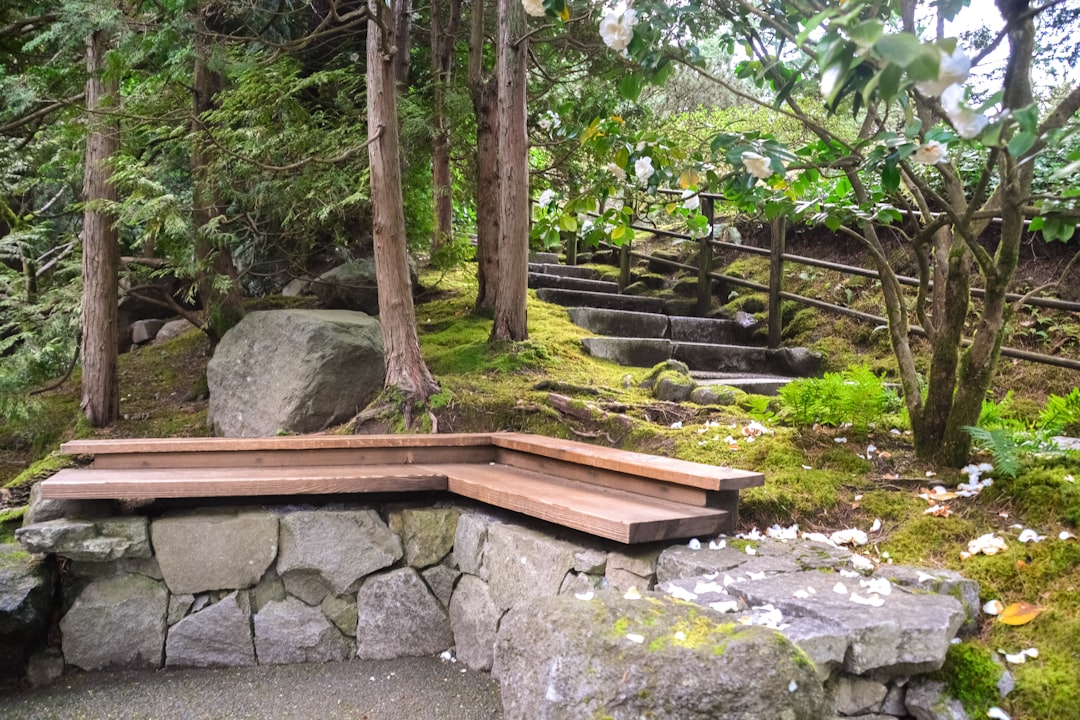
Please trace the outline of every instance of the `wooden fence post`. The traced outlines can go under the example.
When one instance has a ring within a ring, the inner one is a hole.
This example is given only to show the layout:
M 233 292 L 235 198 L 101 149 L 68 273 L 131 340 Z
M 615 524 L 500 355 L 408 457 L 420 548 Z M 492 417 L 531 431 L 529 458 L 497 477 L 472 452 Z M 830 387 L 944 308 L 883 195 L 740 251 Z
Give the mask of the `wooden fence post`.
M 620 248 L 620 267 L 619 280 L 618 284 L 620 294 L 630 284 L 631 252 L 632 240 L 627 240 Z
M 783 326 L 782 315 L 782 301 L 780 295 L 783 283 L 783 261 L 782 256 L 786 249 L 786 233 L 787 225 L 786 218 L 778 217 L 771 222 L 771 243 L 769 293 L 768 348 L 778 348 L 781 344 Z
M 571 266 L 576 266 L 577 262 L 578 236 L 577 232 L 562 231 L 560 234 L 565 250 L 566 265 Z
M 697 300 L 696 314 L 701 317 L 706 317 L 711 308 L 712 302 L 712 281 L 709 275 L 712 269 L 712 261 L 713 249 L 712 240 L 714 221 L 714 198 L 701 196 L 700 201 L 700 211 L 706 217 L 708 225 L 708 233 L 701 239 L 698 260 Z

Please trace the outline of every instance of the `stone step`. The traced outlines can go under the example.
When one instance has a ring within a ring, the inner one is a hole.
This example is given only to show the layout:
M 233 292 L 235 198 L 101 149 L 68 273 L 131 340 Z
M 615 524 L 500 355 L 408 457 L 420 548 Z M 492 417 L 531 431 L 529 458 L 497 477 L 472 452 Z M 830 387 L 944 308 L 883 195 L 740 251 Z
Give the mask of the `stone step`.
M 634 367 L 651 367 L 670 358 L 683 362 L 692 370 L 745 375 L 755 377 L 766 375 L 785 376 L 809 376 L 817 373 L 821 358 L 801 348 L 771 349 L 738 345 L 676 342 L 663 338 L 594 337 L 582 339 L 583 346 L 590 355 Z
M 700 373 L 692 373 L 700 387 L 733 387 L 750 394 L 770 396 L 778 395 L 780 388 L 791 382 L 794 378 L 779 376 L 749 376 L 741 374 L 705 373 L 709 375 L 726 375 L 726 377 L 718 378 L 701 378 L 695 377 Z
M 529 257 L 529 263 L 558 264 L 559 262 L 559 257 L 558 253 L 550 252 L 530 252 Z
M 528 272 L 535 273 L 587 279 L 597 279 L 597 271 L 591 268 L 580 266 L 569 266 L 560 264 L 544 263 L 529 263 Z
M 529 272 L 528 277 L 528 284 L 530 288 L 548 288 L 589 292 L 596 293 L 607 293 L 618 294 L 618 284 L 614 282 Z
M 671 316 L 669 324 L 669 335 L 672 340 L 678 342 L 728 344 L 750 339 L 753 330 L 746 328 L 733 320 L 680 316 Z
M 536 295 L 542 301 L 569 307 L 580 307 L 603 308 L 647 312 L 663 313 L 664 301 L 658 298 L 622 295 L 617 294 L 555 288 L 539 288 Z
M 620 337 L 643 338 L 664 338 L 668 336 L 670 320 L 668 316 L 661 314 L 593 307 L 574 307 L 568 311 L 571 320 L 574 324 L 598 335 Z

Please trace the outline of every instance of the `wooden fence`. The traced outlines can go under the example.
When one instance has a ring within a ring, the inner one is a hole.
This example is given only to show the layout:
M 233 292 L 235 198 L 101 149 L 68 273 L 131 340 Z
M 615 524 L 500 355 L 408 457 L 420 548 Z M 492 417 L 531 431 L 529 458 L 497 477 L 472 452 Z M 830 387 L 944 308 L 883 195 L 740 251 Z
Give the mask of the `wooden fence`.
M 718 240 L 708 237 L 696 240 L 687 233 L 657 228 L 637 223 L 631 224 L 634 229 L 648 232 L 654 235 L 698 243 L 697 265 L 692 265 L 636 251 L 629 242 L 617 248 L 620 255 L 620 291 L 629 284 L 632 258 L 697 273 L 697 313 L 703 316 L 711 306 L 712 280 L 768 294 L 768 345 L 773 348 L 780 347 L 783 330 L 781 300 L 787 300 L 833 312 L 877 325 L 887 325 L 886 318 L 828 302 L 784 291 L 782 280 L 786 263 L 814 267 L 875 279 L 881 279 L 876 270 L 786 253 L 787 222 L 777 218 L 770 225 L 770 248 L 762 248 Z M 771 261 L 768 285 L 725 274 L 713 263 L 716 248 L 767 257 Z M 1076 370 L 1080 370 L 1080 360 L 1033 352 L 1014 348 L 1002 347 L 1001 356 Z M 1051 298 L 1032 297 L 1025 300 L 1023 305 L 1080 313 L 1080 303 Z M 723 196 L 707 193 L 700 193 L 700 212 L 707 217 L 709 226 L 715 225 L 715 204 Z M 567 260 L 570 265 L 575 263 L 578 244 L 569 238 L 566 244 Z M 906 276 L 897 276 L 903 286 L 918 287 L 918 279 Z M 920 326 L 911 325 L 910 333 L 926 336 L 925 331 Z M 978 287 L 971 290 L 973 297 L 980 298 L 986 293 Z M 1014 302 L 1021 299 L 1021 294 L 1009 293 L 1008 299 Z M 972 341 L 965 337 L 961 342 L 967 346 Z

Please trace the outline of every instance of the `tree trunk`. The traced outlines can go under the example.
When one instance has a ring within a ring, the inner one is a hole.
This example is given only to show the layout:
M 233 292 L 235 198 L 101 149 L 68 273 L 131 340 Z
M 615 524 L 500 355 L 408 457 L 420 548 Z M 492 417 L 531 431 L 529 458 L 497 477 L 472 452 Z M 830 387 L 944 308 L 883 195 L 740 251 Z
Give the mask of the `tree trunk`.
M 490 340 L 522 341 L 528 339 L 527 318 L 527 276 L 529 229 L 528 164 L 528 145 L 526 121 L 526 64 L 528 53 L 523 6 L 519 0 L 498 0 L 498 20 L 496 74 L 498 89 L 497 110 L 498 114 L 499 204 L 499 267 L 494 322 Z
M 433 180 L 436 226 L 433 247 L 437 249 L 452 242 L 452 184 L 450 168 L 449 122 L 446 113 L 446 95 L 450 80 L 453 47 L 460 20 L 460 0 L 449 0 L 448 17 L 443 17 L 443 0 L 433 0 L 431 8 L 431 38 L 433 97 L 433 122 L 435 132 L 433 142 Z
M 197 282 L 199 296 L 205 315 L 203 328 L 212 346 L 216 346 L 225 332 L 243 317 L 243 302 L 230 249 L 217 241 L 214 221 L 225 214 L 208 168 L 212 157 L 203 114 L 217 108 L 216 96 L 223 88 L 223 78 L 211 65 L 213 41 L 210 31 L 216 27 L 219 8 L 207 1 L 196 10 L 194 46 L 195 60 L 193 84 L 193 142 L 191 156 L 191 170 L 193 186 L 192 217 L 195 235 L 195 249 L 199 275 Z
M 476 152 L 476 210 L 478 289 L 475 310 L 493 314 L 496 302 L 499 260 L 498 253 L 499 232 L 498 187 L 497 85 L 494 77 L 484 77 L 483 63 L 485 42 L 485 0 L 475 0 L 472 7 L 469 64 L 469 87 L 477 125 Z
M 393 70 L 395 79 L 399 87 L 404 90 L 408 88 L 410 61 L 411 32 L 412 26 L 413 0 L 389 0 L 389 4 L 393 9 L 393 34 L 394 44 L 390 46 L 393 53 Z
M 380 29 L 393 27 L 389 9 L 379 0 L 367 0 L 372 19 L 368 21 L 367 62 L 369 156 L 375 266 L 377 278 L 381 328 L 385 353 L 386 387 L 399 389 L 412 402 L 422 402 L 439 389 L 421 356 L 417 333 L 407 253 L 399 156 L 398 124 L 393 35 Z
M 119 84 L 116 79 L 103 77 L 109 35 L 103 31 L 96 31 L 87 37 L 87 71 L 86 95 L 88 136 L 86 146 L 83 197 L 86 207 L 83 216 L 83 303 L 82 344 L 83 366 L 81 408 L 93 427 L 104 427 L 119 419 L 119 398 L 117 368 L 118 342 L 117 314 L 119 257 L 118 238 L 111 214 L 100 204 L 117 200 L 117 194 L 106 163 L 119 152 L 119 125 L 109 112 L 119 99 Z

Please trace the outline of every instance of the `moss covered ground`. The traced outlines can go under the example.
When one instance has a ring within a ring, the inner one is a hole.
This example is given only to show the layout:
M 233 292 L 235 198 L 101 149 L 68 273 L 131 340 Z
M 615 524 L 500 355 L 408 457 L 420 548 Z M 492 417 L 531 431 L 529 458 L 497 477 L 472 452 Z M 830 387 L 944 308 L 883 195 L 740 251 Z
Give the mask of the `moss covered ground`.
M 1012 668 L 1018 688 L 1000 704 L 1016 720 L 1059 720 L 1075 716 L 1080 703 L 1080 543 L 1057 538 L 1080 522 L 1080 490 L 1068 478 L 1080 478 L 1080 464 L 1065 458 L 1031 465 L 1017 479 L 1000 478 L 977 498 L 953 500 L 947 517 L 925 514 L 929 504 L 917 495 L 935 484 L 954 486 L 966 476 L 916 461 L 901 418 L 856 434 L 849 428 L 788 426 L 775 420 L 776 402 L 743 397 L 734 406 L 712 407 L 657 402 L 639 385 L 650 370 L 623 367 L 583 354 L 580 341 L 587 333 L 569 322 L 564 309 L 529 298 L 529 341 L 511 344 L 489 345 L 490 319 L 472 313 L 476 281 L 467 270 L 423 277 L 428 288 L 416 303 L 424 356 L 442 388 L 430 403 L 440 432 L 512 430 L 538 433 L 765 472 L 767 485 L 743 493 L 741 528 L 799 524 L 803 531 L 829 531 L 852 527 L 867 530 L 879 519 L 882 527 L 863 550 L 875 560 L 955 569 L 980 582 L 984 601 L 1027 602 L 1048 608 L 1029 624 L 1016 627 L 989 620 L 954 658 L 956 690 L 972 704 L 973 718 L 985 717 L 984 660 L 988 651 L 1038 648 L 1039 656 Z M 78 420 L 78 378 L 43 396 L 32 422 L 0 425 L 0 486 L 4 487 L 0 523 L 9 536 L 31 483 L 70 461 L 55 455 L 60 442 L 73 437 L 189 436 L 206 434 L 205 366 L 209 347 L 195 329 L 168 343 L 124 355 L 120 360 L 122 421 L 104 430 L 90 429 Z M 821 351 L 834 372 L 860 361 L 887 373 L 893 365 L 883 334 L 849 320 L 793 307 L 788 340 Z M 1024 363 L 1005 362 L 994 389 L 996 398 L 1013 389 L 1021 406 L 1039 408 L 1049 392 L 1063 394 L 1078 383 L 1075 374 Z M 960 557 L 970 540 L 990 531 L 1006 539 L 1007 550 L 994 556 Z M 802 281 L 804 292 L 835 286 L 837 279 L 823 273 Z M 1038 543 L 1018 543 L 1020 529 L 1031 527 L 1048 539 Z M 862 302 L 862 286 L 852 283 L 836 292 L 851 290 L 852 305 Z M 749 264 L 734 270 L 755 279 L 761 268 Z M 744 432 L 757 421 L 770 431 L 754 437 Z M 569 397 L 572 405 L 559 410 L 550 393 Z

